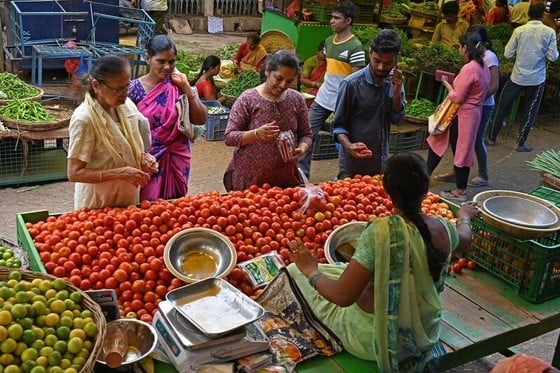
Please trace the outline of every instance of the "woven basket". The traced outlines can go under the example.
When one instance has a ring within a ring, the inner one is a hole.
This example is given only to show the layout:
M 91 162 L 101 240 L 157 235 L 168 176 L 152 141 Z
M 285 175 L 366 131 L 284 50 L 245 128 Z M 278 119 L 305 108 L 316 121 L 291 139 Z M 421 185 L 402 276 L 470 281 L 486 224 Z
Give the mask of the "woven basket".
M 423 118 L 405 115 L 403 118 L 404 120 L 408 122 L 417 124 L 426 125 L 428 124 L 428 118 Z
M 235 101 L 238 97 L 225 94 L 222 94 L 222 95 L 225 99 L 223 103 L 223 105 L 229 108 L 231 108 L 233 105 Z
M 438 19 L 440 14 L 428 12 L 411 8 L 410 11 L 411 15 L 425 18 Z
M 59 108 L 53 108 L 50 103 L 44 108 L 58 120 L 52 122 L 35 122 L 20 120 L 18 120 L 0 115 L 0 119 L 6 127 L 13 129 L 39 132 L 44 131 L 48 131 L 64 127 L 68 125 L 74 109 L 70 104 L 61 104 Z
M 274 52 L 280 49 L 287 49 L 295 52 L 295 46 L 293 42 L 289 36 L 285 33 L 279 30 L 268 30 L 261 35 L 261 39 L 260 43 L 266 50 L 269 54 Z
M 87 294 L 82 292 L 82 309 L 86 309 L 92 312 L 94 321 L 96 323 L 98 330 L 97 334 L 94 339 L 92 350 L 80 372 L 81 373 L 87 373 L 92 372 L 96 362 L 96 358 L 101 351 L 103 346 L 103 342 L 105 338 L 106 330 L 106 320 L 99 305 L 90 298 Z M 31 281 L 36 278 L 50 280 L 56 279 L 56 277 L 43 273 L 27 271 L 28 270 L 18 270 L 22 275 L 23 280 Z M 0 267 L 0 280 L 7 280 L 12 269 Z M 70 292 L 79 291 L 81 290 L 67 282 L 67 288 Z
M 393 17 L 382 15 L 381 15 L 380 19 L 380 23 L 391 24 L 402 24 L 406 23 L 407 19 L 406 17 Z
M 33 96 L 28 97 L 19 99 L 21 101 L 37 101 L 41 99 L 44 94 L 44 90 L 38 87 L 34 87 L 37 92 L 37 94 Z M 0 105 L 6 105 L 16 100 L 10 99 L 0 99 Z
M 542 182 L 544 185 L 557 190 L 560 190 L 560 178 L 559 178 L 547 173 L 541 173 L 541 178 Z
M 481 206 L 480 211 L 483 220 L 495 228 L 500 230 L 520 240 L 531 240 L 546 236 L 556 231 L 560 230 L 560 221 L 551 227 L 547 228 L 532 228 L 513 224 L 497 218 L 484 211 L 483 204 L 486 199 L 497 196 L 508 196 L 525 198 L 541 204 L 551 209 L 560 219 L 560 208 L 556 207 L 553 203 L 529 194 L 514 191 L 502 190 L 492 190 L 479 193 L 472 199 Z

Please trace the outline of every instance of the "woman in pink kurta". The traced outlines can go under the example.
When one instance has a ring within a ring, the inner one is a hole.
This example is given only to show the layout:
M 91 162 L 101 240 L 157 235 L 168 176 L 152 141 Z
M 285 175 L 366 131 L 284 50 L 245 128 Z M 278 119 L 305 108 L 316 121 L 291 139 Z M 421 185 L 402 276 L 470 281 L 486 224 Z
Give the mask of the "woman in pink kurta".
M 456 189 L 442 192 L 441 197 L 461 202 L 468 200 L 466 191 L 470 168 L 474 163 L 474 146 L 482 110 L 482 103 L 484 102 L 490 81 L 490 72 L 483 59 L 484 49 L 478 33 L 474 32 L 462 35 L 459 39 L 461 45 L 459 50 L 463 58 L 468 61 L 462 68 L 454 80 L 452 85 L 444 78 L 443 83 L 449 91 L 448 95 L 451 101 L 461 105 L 458 111 L 457 116 L 449 129 L 439 136 L 430 135 L 427 140 L 430 147 L 427 162 L 430 175 L 436 167 L 450 144 L 454 155 L 454 167 L 456 180 Z
M 266 183 L 273 186 L 286 187 L 296 186 L 301 183 L 297 168 L 297 159 L 308 151 L 312 141 L 305 100 L 301 94 L 290 87 L 296 81 L 299 71 L 299 63 L 295 54 L 286 50 L 279 50 L 267 59 L 265 72 L 266 80 L 263 84 L 244 92 L 235 102 L 231 110 L 225 134 L 225 144 L 236 148 L 224 176 L 224 184 L 227 191 L 247 189 L 253 184 L 261 186 Z M 284 135 L 290 130 L 295 140 L 291 159 L 283 159 L 278 146 L 278 135 Z

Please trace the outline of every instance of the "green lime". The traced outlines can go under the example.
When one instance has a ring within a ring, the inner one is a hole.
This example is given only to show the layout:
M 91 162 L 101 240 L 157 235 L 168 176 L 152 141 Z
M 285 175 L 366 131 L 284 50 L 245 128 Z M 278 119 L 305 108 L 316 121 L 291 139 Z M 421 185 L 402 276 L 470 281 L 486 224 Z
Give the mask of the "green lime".
M 83 329 L 72 329 L 69 335 L 69 337 L 70 339 L 75 337 L 79 338 L 83 341 L 87 340 L 86 339 L 86 335 Z
M 10 353 L 4 353 L 0 355 L 0 364 L 4 367 L 13 363 L 15 359 L 14 360 L 14 355 L 13 355 Z
M 46 315 L 40 315 L 35 318 L 35 325 L 39 327 L 44 327 L 46 324 Z
M 18 303 L 18 304 L 13 305 L 11 309 L 10 310 L 13 319 L 21 319 L 26 317 L 27 313 L 27 311 L 25 305 L 23 304 Z
M 45 336 L 53 334 L 57 333 L 56 332 L 56 331 L 54 327 L 44 327 L 43 329 Z
M 77 337 L 73 337 L 75 338 L 71 338 L 68 342 L 67 347 L 68 352 L 75 354 L 79 353 L 82 349 L 83 345 L 83 340 Z
M 14 289 L 16 292 L 23 291 L 25 292 L 29 290 L 31 287 L 30 283 L 25 281 L 21 281 L 16 284 L 15 283 Z
M 2 286 L 1 288 L 0 286 L 0 298 L 5 299 L 7 299 L 11 297 L 14 293 L 12 289 L 6 286 Z
M 30 372 L 31 373 L 46 373 L 46 371 L 45 366 L 39 365 L 38 361 L 37 364 Z
M 74 301 L 69 298 L 64 300 L 64 303 L 67 310 L 73 310 L 76 306 Z
M 29 346 L 31 346 L 31 345 L 37 338 L 35 334 L 32 329 L 28 329 L 23 332 L 23 334 L 21 340 Z
M 4 341 L 8 336 L 7 328 L 4 326 L 0 326 L 0 342 Z
M 87 337 L 92 338 L 96 336 L 98 330 L 96 324 L 92 322 L 89 322 L 85 324 L 83 329 Z
M 44 333 L 43 329 L 34 325 L 31 329 L 38 340 L 39 339 L 43 339 L 44 337 Z
M 21 357 L 20 355 L 22 361 L 31 360 L 35 361 L 39 356 L 39 354 L 37 350 L 33 348 L 27 348 L 21 353 Z
M 66 289 L 67 285 L 66 281 L 60 278 L 57 278 L 52 281 L 53 288 L 58 291 L 58 290 L 62 290 Z
M 41 291 L 41 293 L 45 294 L 48 290 L 52 289 L 52 282 L 48 280 L 42 280 L 38 286 Z
M 13 352 L 16 356 L 20 356 L 23 351 L 29 347 L 23 342 L 18 342 L 16 348 L 17 349 Z
M 52 313 L 52 312 L 45 316 L 45 322 L 46 326 L 47 326 L 53 327 L 59 324 L 60 318 L 58 314 L 56 313 Z
M 72 327 L 73 325 L 73 319 L 70 317 L 66 316 L 62 316 L 60 319 L 59 325 L 61 326 Z
M 53 347 L 55 351 L 57 351 L 61 353 L 65 353 L 67 349 L 67 343 L 64 341 L 60 340 L 56 342 Z
M 10 353 L 16 350 L 17 346 L 17 341 L 12 338 L 8 338 L 1 342 L 0 345 L 0 351 L 3 353 Z
M 40 356 L 44 356 L 48 358 L 48 356 L 49 356 L 53 353 L 54 349 L 52 347 L 48 346 L 44 346 L 39 350 L 39 354 Z
M 26 316 L 32 318 L 33 318 L 37 315 L 35 315 L 35 311 L 32 305 L 33 304 L 28 303 L 26 305 L 25 303 L 26 311 Z
M 9 275 L 9 279 L 12 280 L 20 281 L 22 279 L 22 275 L 21 272 L 17 271 L 11 271 Z
M 19 324 L 13 324 L 8 327 L 8 336 L 16 340 L 20 340 L 23 334 L 23 327 Z
M 69 367 L 65 369 L 64 372 L 65 373 L 76 373 L 79 371 L 75 368 L 73 367 Z
M 4 251 L 6 252 L 2 253 L 2 259 L 7 260 L 12 258 L 13 256 L 13 252 L 11 251 Z
M 61 360 L 60 367 L 65 370 L 65 373 L 71 366 L 71 360 L 64 358 Z
M 84 319 L 90 317 L 88 318 L 93 318 L 93 312 L 89 310 L 86 309 L 81 312 L 81 317 L 84 318 Z
M 44 347 L 45 347 L 45 344 L 43 340 L 41 339 L 37 339 L 32 343 L 30 347 L 35 349 L 39 351 Z
M 86 358 L 79 356 L 77 356 L 72 359 L 72 364 L 75 365 L 82 367 L 86 362 L 87 360 Z
M 47 357 L 50 366 L 59 366 L 62 359 L 62 355 L 60 352 L 52 350 L 54 351 L 48 356 Z
M 48 289 L 44 294 L 45 298 L 48 300 L 55 297 L 57 293 L 57 291 L 53 289 Z
M 70 328 L 66 326 L 61 326 L 56 329 L 56 333 L 57 337 L 61 340 L 68 340 L 70 332 Z
M 83 348 L 87 350 L 87 351 L 91 351 L 93 348 L 93 342 L 90 340 L 85 340 L 83 346 Z
M 81 293 L 77 291 L 70 293 L 70 299 L 76 303 L 79 304 L 82 302 L 82 298 L 83 298 Z
M 48 361 L 46 356 L 42 356 L 40 355 L 36 360 L 38 366 L 47 367 L 48 365 Z
M 54 345 L 58 340 L 57 336 L 53 334 L 52 334 L 45 336 L 44 341 L 44 342 L 46 346 L 48 346 L 53 347 Z
M 51 366 L 49 369 L 49 373 L 64 373 L 64 370 L 59 366 Z
M 32 328 L 34 324 L 34 319 L 30 317 L 26 317 L 19 320 L 19 324 L 23 327 L 24 330 L 27 330 Z
M 33 368 L 37 365 L 35 361 L 33 360 L 25 360 L 21 365 L 21 367 L 20 367 L 23 373 L 30 373 Z
M 4 373 L 21 373 L 21 371 L 18 365 L 13 364 L 6 366 L 4 369 Z
M 55 299 L 49 306 L 51 312 L 56 312 L 54 313 L 60 314 L 66 310 L 66 307 L 65 302 L 59 299 Z
M 61 290 L 57 292 L 56 297 L 57 299 L 64 300 L 68 299 L 69 295 L 69 292 L 66 290 Z
M 77 317 L 73 319 L 73 327 L 76 329 L 83 329 L 83 328 L 85 324 L 84 320 L 80 317 Z
M 11 312 L 7 310 L 2 310 L 4 311 L 0 311 L 0 325 L 9 325 L 12 320 L 12 316 Z
M 47 312 L 47 307 L 45 302 L 38 300 L 37 300 L 33 302 L 32 306 L 35 312 L 36 317 L 37 316 L 41 315 L 45 315 L 49 312 Z
M 19 303 L 28 303 L 31 298 L 31 297 L 28 291 L 19 291 L 15 293 L 16 302 Z

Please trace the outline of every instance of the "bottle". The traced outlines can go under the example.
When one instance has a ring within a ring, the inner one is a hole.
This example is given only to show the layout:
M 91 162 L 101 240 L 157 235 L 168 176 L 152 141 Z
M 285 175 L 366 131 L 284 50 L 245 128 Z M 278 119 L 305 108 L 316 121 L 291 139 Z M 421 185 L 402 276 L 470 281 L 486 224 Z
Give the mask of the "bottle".
M 123 363 L 128 346 L 126 332 L 123 323 L 117 322 L 112 322 L 107 324 L 107 331 L 103 347 L 106 365 L 110 368 L 118 368 Z

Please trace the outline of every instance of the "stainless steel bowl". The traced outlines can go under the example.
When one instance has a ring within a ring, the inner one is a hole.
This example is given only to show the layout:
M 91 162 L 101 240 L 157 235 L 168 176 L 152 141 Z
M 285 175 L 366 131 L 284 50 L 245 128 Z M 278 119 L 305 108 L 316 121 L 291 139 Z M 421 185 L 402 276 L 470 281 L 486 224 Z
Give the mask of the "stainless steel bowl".
M 353 221 L 338 227 L 328 236 L 324 246 L 325 257 L 329 263 L 333 264 L 337 262 L 345 262 L 345 260 L 336 253 L 336 249 L 347 243 L 355 243 L 363 231 L 367 223 L 362 221 Z
M 158 341 L 156 330 L 149 324 L 143 321 L 135 319 L 117 319 L 106 324 L 109 325 L 115 323 L 122 324 L 127 336 L 128 349 L 123 362 L 117 370 L 125 370 L 130 367 L 135 363 L 143 359 L 152 353 L 156 348 Z M 102 350 L 96 362 L 106 365 L 104 352 Z
M 497 218 L 511 223 L 534 228 L 546 228 L 558 223 L 558 218 L 552 210 L 545 206 L 535 201 L 519 197 L 509 196 L 496 196 L 486 199 L 482 205 L 486 212 Z
M 178 278 L 188 283 L 198 282 L 207 278 L 216 277 L 222 278 L 228 275 L 232 271 L 236 264 L 237 254 L 234 246 L 226 236 L 214 230 L 205 228 L 191 228 L 179 232 L 168 241 L 164 249 L 164 261 L 167 268 L 172 273 Z

